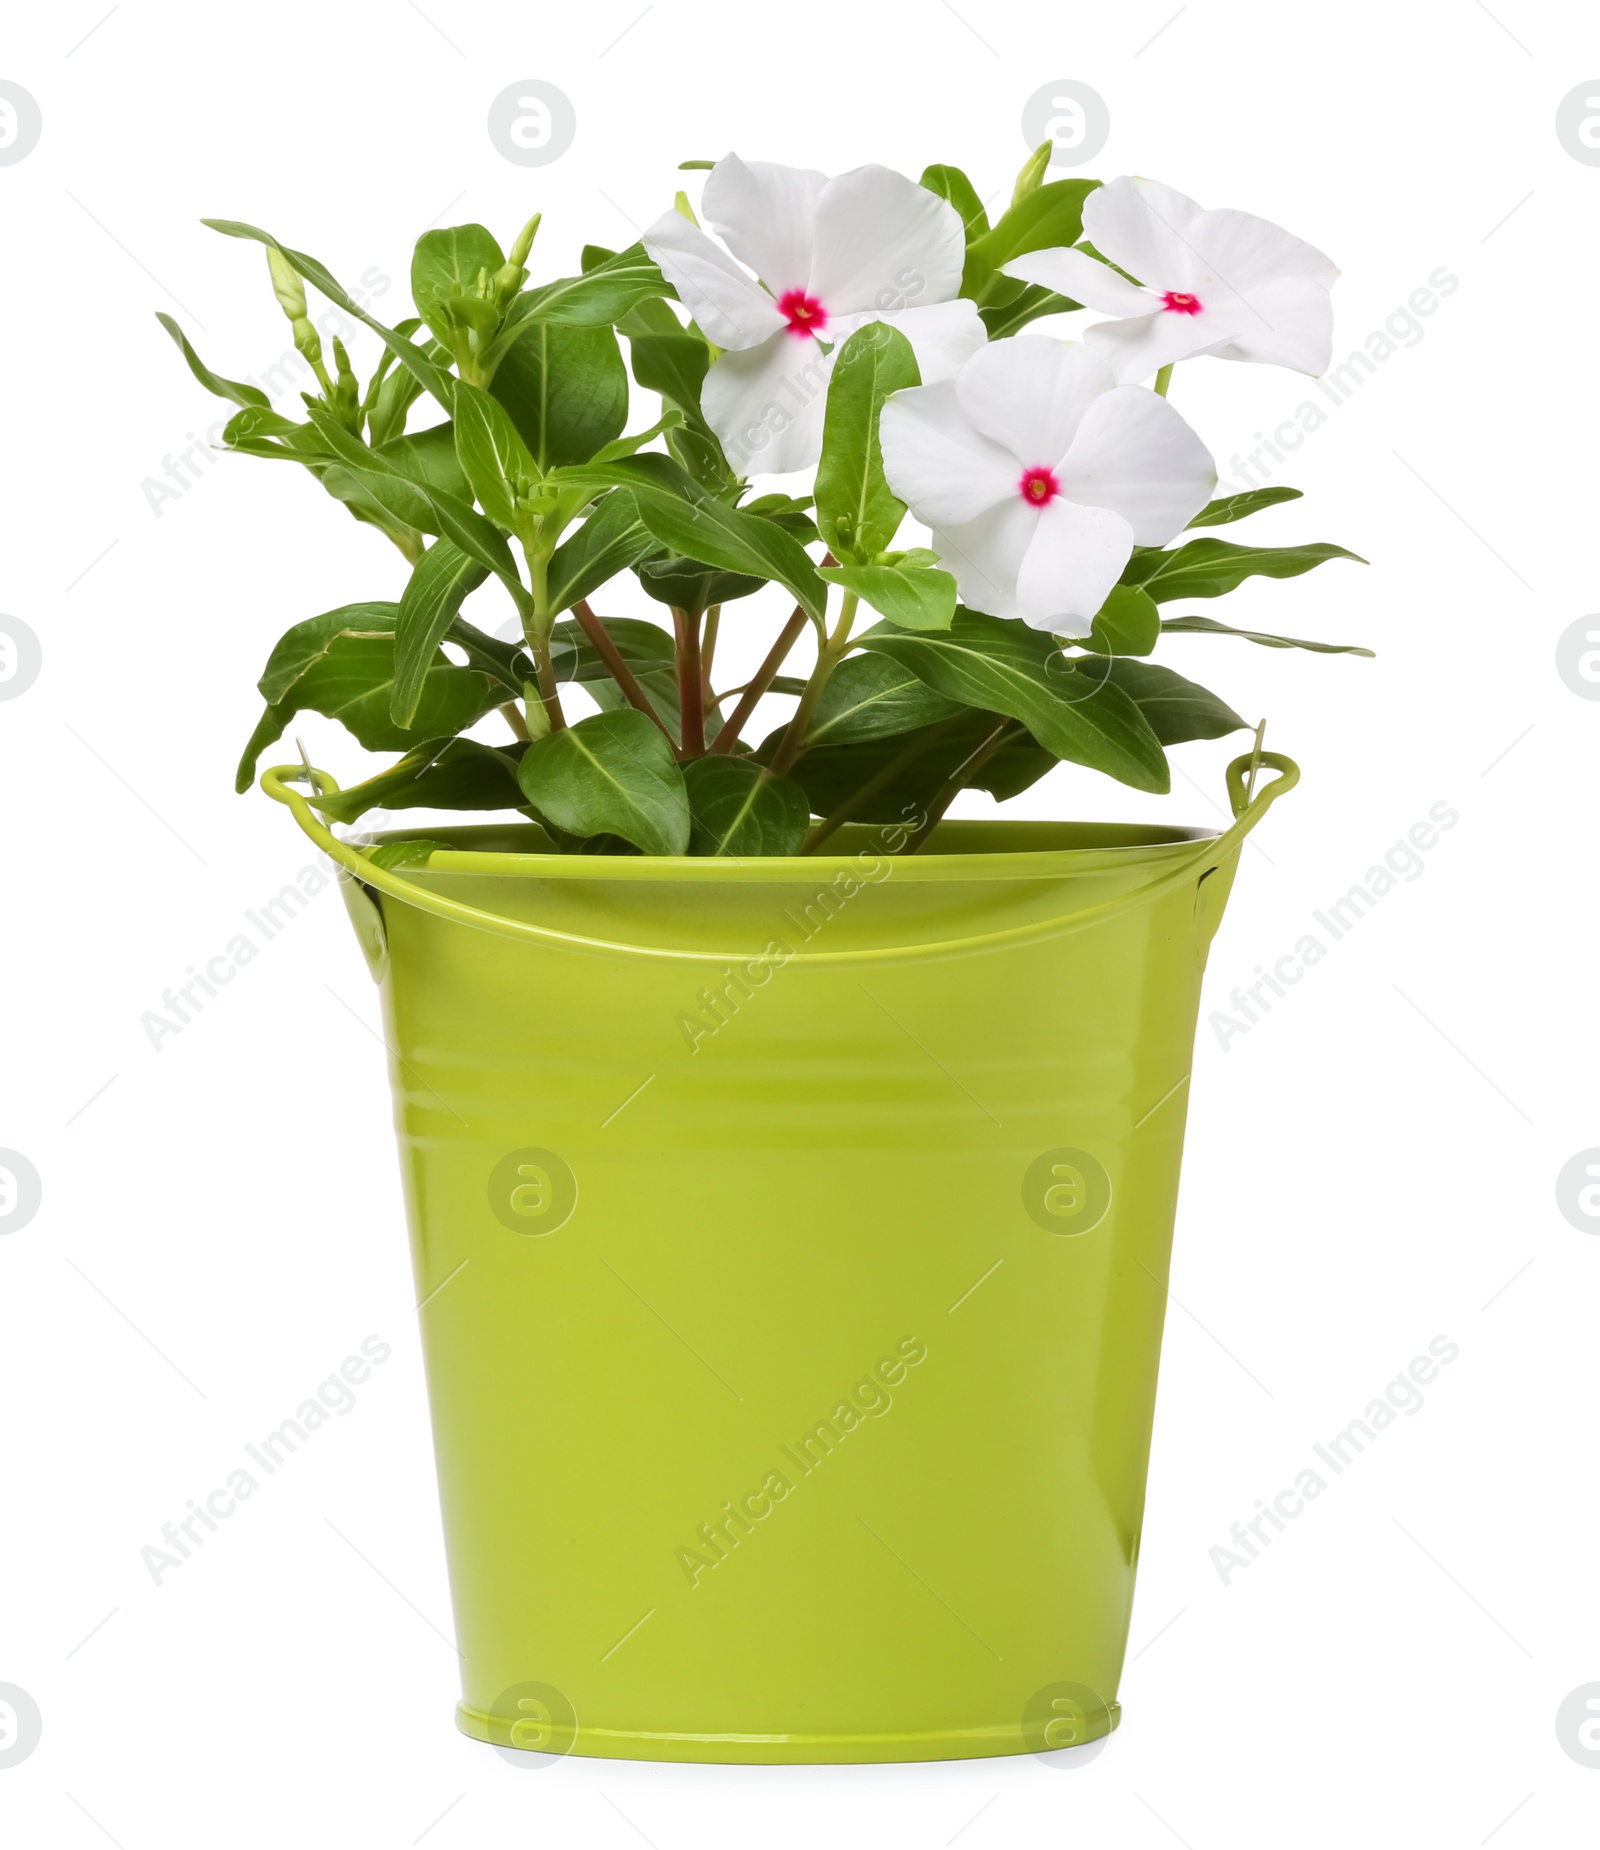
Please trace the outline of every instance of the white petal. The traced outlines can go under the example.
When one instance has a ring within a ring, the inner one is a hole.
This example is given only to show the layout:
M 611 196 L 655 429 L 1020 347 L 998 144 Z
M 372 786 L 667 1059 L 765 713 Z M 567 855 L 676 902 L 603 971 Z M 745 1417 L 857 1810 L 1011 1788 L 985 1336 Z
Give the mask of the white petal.
M 867 165 L 828 180 L 817 203 L 813 262 L 808 287 L 831 315 L 901 309 L 946 301 L 957 295 L 965 254 L 965 233 L 958 212 L 931 191 L 882 166 Z
M 710 368 L 702 389 L 702 409 L 734 466 L 741 472 L 785 473 L 814 466 L 820 457 L 827 389 L 836 351 L 826 353 L 814 339 L 795 335 L 785 325 L 781 332 L 751 350 L 725 353 Z
M 1067 453 L 1084 414 L 1096 398 L 1114 388 L 1114 378 L 1106 359 L 1083 345 L 1025 334 L 990 343 L 963 368 L 956 387 L 961 408 L 976 429 L 1009 452 L 1025 467 L 1055 467 Z
M 1085 235 L 1095 249 L 1147 287 L 1159 292 L 1184 288 L 1193 258 L 1184 239 L 1189 226 L 1203 211 L 1196 202 L 1158 182 L 1123 176 L 1093 191 L 1085 202 L 1083 217 Z
M 1323 373 L 1330 362 L 1332 341 L 1332 304 L 1327 288 L 1315 279 L 1285 277 L 1252 290 L 1246 300 L 1248 313 L 1234 338 L 1205 350 L 1217 357 L 1284 365 L 1314 376 Z
M 1307 278 L 1329 288 L 1340 272 L 1323 253 L 1266 219 L 1237 210 L 1223 209 L 1201 212 L 1186 229 L 1186 238 L 1207 269 L 1243 295 L 1270 281 L 1287 276 Z
M 1120 386 L 1089 408 L 1059 472 L 1062 494 L 1076 503 L 1112 509 L 1126 520 L 1138 545 L 1160 545 L 1173 538 L 1208 501 L 1217 481 L 1213 459 L 1199 438 L 1166 400 L 1139 386 Z
M 954 381 L 903 390 L 887 399 L 880 417 L 880 438 L 886 479 L 896 495 L 908 505 L 915 517 L 930 527 L 951 528 L 970 521 L 1009 498 L 1023 506 L 1020 488 L 1021 471 L 1017 458 L 976 431 L 961 409 Z
M 1017 584 L 1018 615 L 1033 628 L 1085 637 L 1092 631 L 1092 620 L 1127 564 L 1135 539 L 1129 522 L 1107 507 L 1080 505 L 1060 496 L 1043 508 L 1032 510 L 1036 525 L 1022 562 Z
M 1137 316 L 1149 312 L 1155 304 L 1151 293 L 1129 282 L 1110 267 L 1076 248 L 1056 248 L 1029 253 L 1002 267 L 1002 274 L 1056 291 L 1089 309 L 1119 316 Z
M 933 530 L 932 541 L 943 565 L 956 575 L 961 602 L 975 611 L 1006 618 L 1018 617 L 1017 580 L 1025 554 L 1037 530 L 1038 510 L 1025 503 L 1020 495 L 1014 494 L 968 523 Z
M 1215 350 L 1220 342 L 1237 338 L 1243 311 L 1224 318 L 1208 310 L 1193 316 L 1162 309 L 1152 313 L 1124 320 L 1100 322 L 1085 330 L 1084 342 L 1107 361 L 1120 385 L 1143 382 L 1168 363 Z
M 815 207 L 827 177 L 820 172 L 761 162 L 745 163 L 732 153 L 716 164 L 707 178 L 702 197 L 703 216 L 736 257 L 753 269 L 775 295 L 806 286 L 812 265 Z
M 715 345 L 730 349 L 750 349 L 787 325 L 771 298 L 719 245 L 673 210 L 663 215 L 643 235 L 642 242 L 704 333 Z
M 906 336 L 913 349 L 924 385 L 953 378 L 967 361 L 987 343 L 987 331 L 973 301 L 963 298 L 886 313 L 876 317 Z

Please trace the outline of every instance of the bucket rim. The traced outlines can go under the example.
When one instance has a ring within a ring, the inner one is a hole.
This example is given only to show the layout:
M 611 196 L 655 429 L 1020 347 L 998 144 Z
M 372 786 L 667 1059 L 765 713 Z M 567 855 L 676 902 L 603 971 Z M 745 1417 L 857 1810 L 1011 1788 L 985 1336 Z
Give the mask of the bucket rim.
M 1227 770 L 1228 793 L 1235 820 L 1225 833 L 1170 843 L 1156 853 L 1134 850 L 1157 870 L 1115 895 L 1044 919 L 937 942 L 797 952 L 787 961 L 811 966 L 910 961 L 986 953 L 1092 927 L 1165 894 L 1192 879 L 1197 888 L 1237 855 L 1244 839 L 1279 797 L 1299 783 L 1299 767 L 1281 754 L 1260 751 L 1233 760 Z M 378 919 L 377 893 L 398 899 L 425 912 L 497 936 L 587 953 L 698 963 L 724 963 L 739 953 L 636 943 L 563 930 L 475 905 L 392 868 L 383 867 L 331 832 L 293 784 L 308 783 L 319 795 L 338 790 L 335 782 L 310 764 L 272 767 L 261 776 L 263 792 L 289 808 L 300 829 L 334 861 L 346 879 L 369 891 L 374 922 Z M 952 868 L 992 866 L 989 857 L 937 857 L 923 864 L 923 877 L 948 878 Z M 770 860 L 742 865 L 731 877 L 771 881 Z M 886 874 L 915 863 L 911 857 L 880 856 Z M 1257 792 L 1252 780 L 1261 766 L 1278 773 Z M 649 866 L 643 858 L 619 857 L 618 868 Z M 1046 875 L 1059 878 L 1059 857 L 1072 851 L 1057 850 Z M 564 874 L 589 857 L 561 856 Z M 416 871 L 425 872 L 434 858 L 431 852 Z M 693 863 L 702 874 L 711 857 Z M 600 879 L 614 871 L 600 866 Z
M 808 883 L 859 870 L 879 857 L 893 861 L 896 882 L 964 882 L 1009 879 L 1057 879 L 1143 867 L 1201 851 L 1219 838 L 1219 831 L 1185 825 L 1074 822 L 1024 819 L 956 819 L 939 824 L 927 848 L 912 857 L 890 851 L 881 841 L 883 825 L 847 825 L 839 831 L 845 851 L 814 855 L 746 857 L 592 855 L 472 846 L 466 838 L 503 839 L 513 831 L 541 835 L 537 825 L 453 825 L 435 829 L 420 826 L 371 832 L 346 838 L 350 846 L 364 851 L 392 842 L 425 839 L 448 843 L 410 871 L 413 878 L 426 874 L 517 879 L 748 885 Z M 1082 830 L 1139 838 L 1031 848 L 985 849 L 976 845 L 938 852 L 939 838 L 1015 837 L 1020 830 Z

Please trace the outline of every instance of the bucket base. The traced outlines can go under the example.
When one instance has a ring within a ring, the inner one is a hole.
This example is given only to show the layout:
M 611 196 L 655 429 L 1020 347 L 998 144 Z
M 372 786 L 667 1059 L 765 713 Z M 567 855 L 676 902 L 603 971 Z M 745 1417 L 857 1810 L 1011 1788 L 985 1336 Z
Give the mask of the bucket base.
M 510 1746 L 508 1721 L 458 1704 L 456 1714 L 458 1729 L 468 1737 L 503 1749 L 542 1758 L 559 1758 L 568 1752 L 587 1757 L 687 1763 L 758 1764 L 855 1764 L 952 1760 L 1022 1754 L 1037 1751 L 1018 1723 L 999 1723 L 967 1729 L 916 1733 L 840 1734 L 703 1734 L 639 1731 L 580 1725 L 572 1731 L 571 1745 L 546 1756 Z M 1113 1699 L 1107 1706 L 1106 1725 L 1089 1739 L 1104 1737 L 1120 1725 L 1121 1704 Z

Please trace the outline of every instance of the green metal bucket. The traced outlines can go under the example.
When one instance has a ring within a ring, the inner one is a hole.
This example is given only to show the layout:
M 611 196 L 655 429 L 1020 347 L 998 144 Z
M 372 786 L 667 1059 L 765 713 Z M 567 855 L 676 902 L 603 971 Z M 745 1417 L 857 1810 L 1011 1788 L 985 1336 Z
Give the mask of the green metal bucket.
M 868 830 L 843 830 L 828 858 L 728 862 L 521 852 L 538 831 L 464 827 L 420 869 L 382 870 L 324 828 L 282 767 L 262 781 L 348 874 L 347 899 L 383 994 L 463 1681 L 460 1728 L 498 1746 L 666 1760 L 760 1762 L 920 1760 L 1052 1750 L 1114 1728 L 1138 1549 L 1200 975 L 1248 830 L 1299 775 L 1287 758 L 1260 755 L 1279 776 L 1250 799 L 1248 759 L 1229 767 L 1234 824 L 1222 837 L 1144 827 L 948 821 L 915 858 L 885 855 Z

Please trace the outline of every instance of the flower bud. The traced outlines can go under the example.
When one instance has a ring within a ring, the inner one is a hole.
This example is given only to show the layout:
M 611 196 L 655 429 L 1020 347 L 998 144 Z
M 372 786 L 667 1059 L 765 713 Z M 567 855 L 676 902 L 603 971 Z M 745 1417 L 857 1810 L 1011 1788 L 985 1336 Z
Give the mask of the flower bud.
M 512 247 L 507 259 L 507 267 L 525 267 L 535 237 L 541 222 L 542 215 L 536 212 L 522 229 Z
M 303 313 L 292 320 L 292 333 L 295 347 L 311 365 L 316 366 L 322 361 L 322 347 L 319 335 L 310 320 Z
M 270 245 L 265 249 L 275 297 L 286 316 L 292 323 L 303 319 L 307 316 L 307 304 L 303 281 L 278 248 Z
M 1019 172 L 1011 201 L 1013 207 L 1028 195 L 1037 190 L 1042 183 L 1056 145 L 1052 140 L 1046 140 L 1036 149 Z

